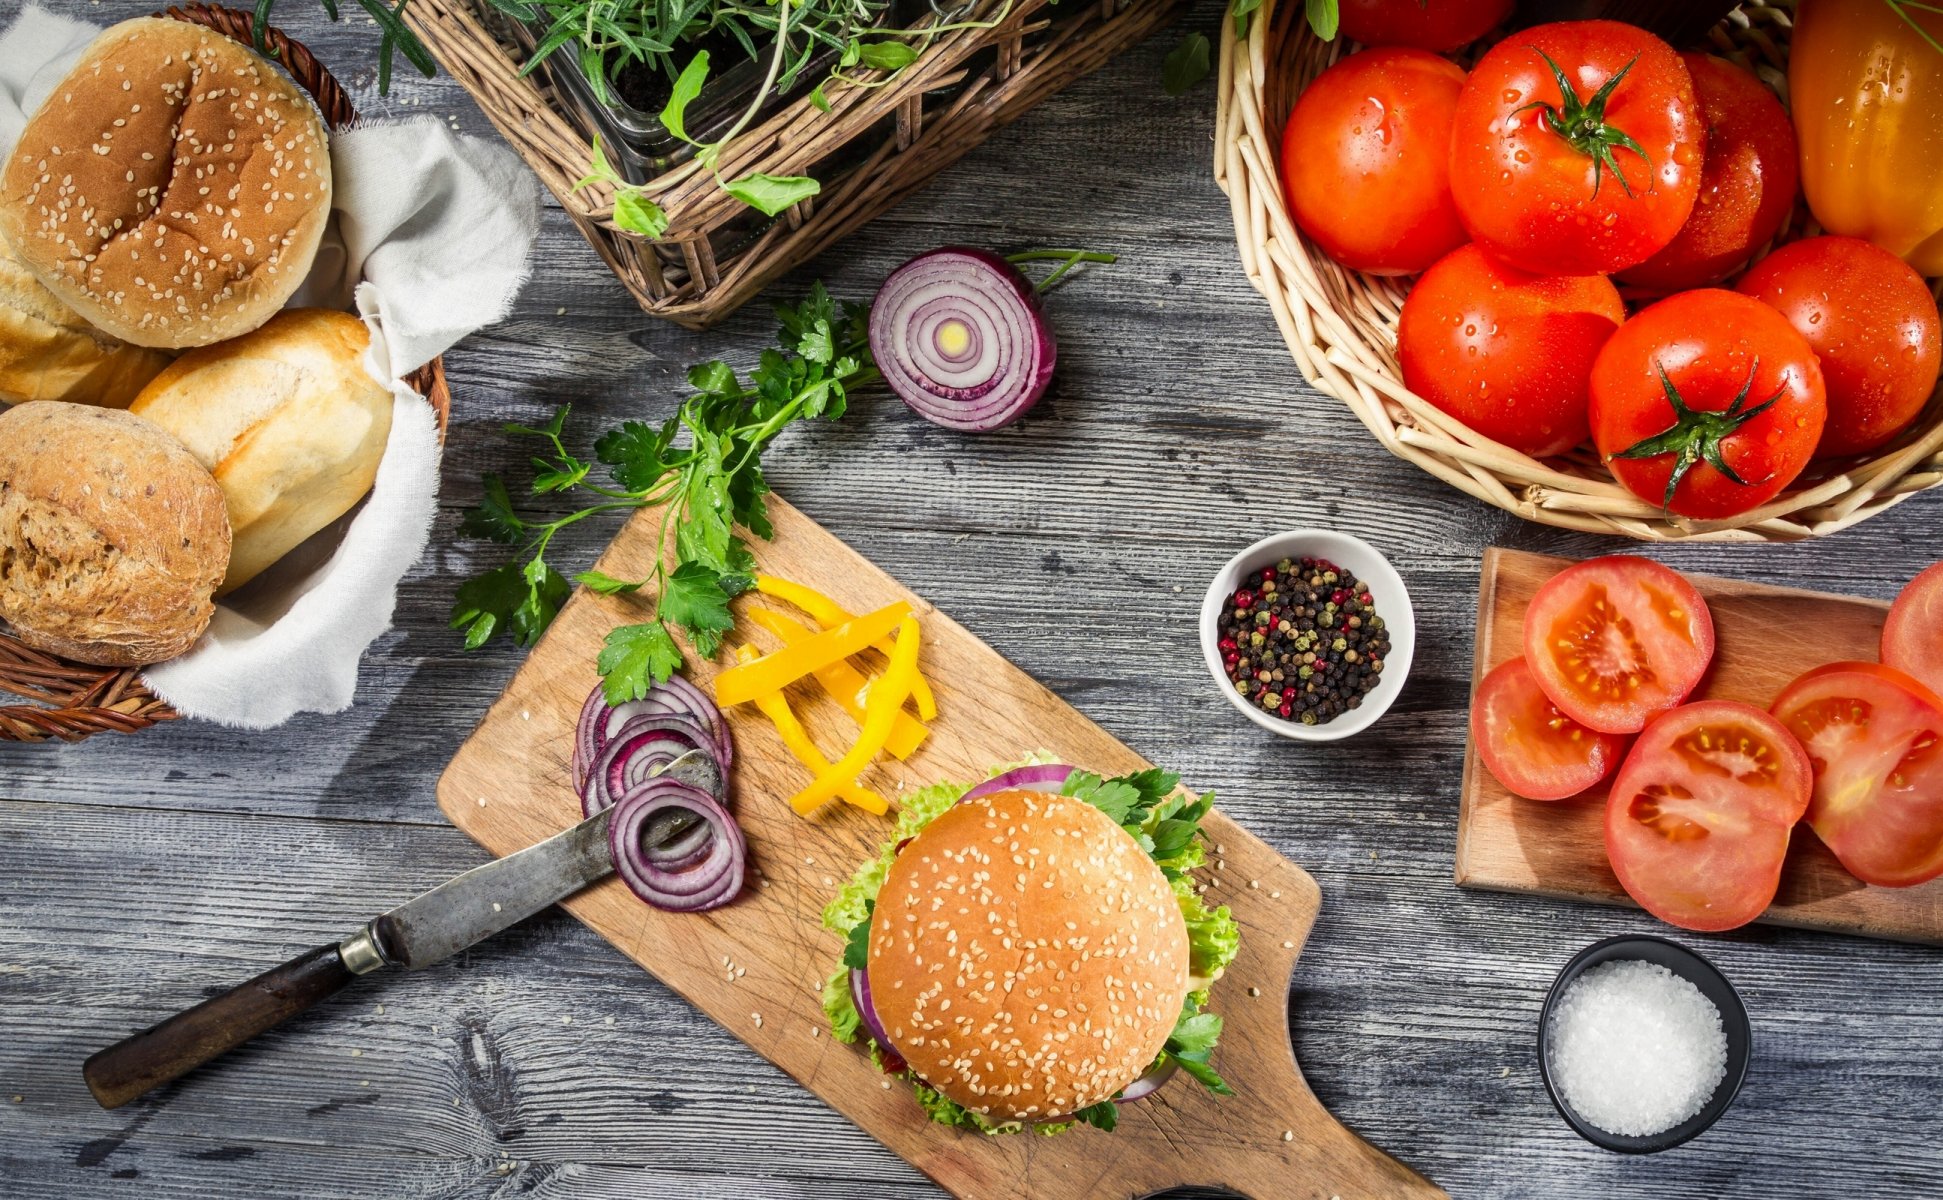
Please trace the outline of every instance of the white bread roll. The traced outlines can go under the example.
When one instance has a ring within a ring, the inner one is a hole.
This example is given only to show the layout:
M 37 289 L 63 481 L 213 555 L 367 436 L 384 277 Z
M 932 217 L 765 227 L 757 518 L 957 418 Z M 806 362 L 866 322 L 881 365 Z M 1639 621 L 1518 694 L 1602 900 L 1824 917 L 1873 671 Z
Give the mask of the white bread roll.
M 38 400 L 57 400 L 124 409 L 142 387 L 169 363 L 168 354 L 130 345 L 95 329 L 48 290 L 9 253 L 5 242 L 0 240 L 0 403 L 9 405 Z
M 255 329 L 282 307 L 309 270 L 329 215 L 332 180 L 324 130 L 309 100 L 273 66 L 227 36 L 172 18 L 138 18 L 114 26 L 98 37 L 28 122 L 0 178 L 0 234 L 39 281 L 89 322 L 123 341 L 169 349 L 208 344 Z
M 117 666 L 145 665 L 173 658 L 190 648 L 213 616 L 212 592 L 223 576 L 228 559 L 229 533 L 222 494 L 209 473 L 168 433 L 124 411 L 45 401 L 0 411 L 0 614 L 26 644 L 81 662 Z
M 316 532 L 346 513 L 371 489 L 390 432 L 393 398 L 362 366 L 370 335 L 360 320 L 346 313 L 317 308 L 284 310 L 258 330 L 231 341 L 185 353 L 141 391 L 129 410 L 172 432 L 215 478 L 225 494 L 234 543 L 220 595 L 241 586 Z

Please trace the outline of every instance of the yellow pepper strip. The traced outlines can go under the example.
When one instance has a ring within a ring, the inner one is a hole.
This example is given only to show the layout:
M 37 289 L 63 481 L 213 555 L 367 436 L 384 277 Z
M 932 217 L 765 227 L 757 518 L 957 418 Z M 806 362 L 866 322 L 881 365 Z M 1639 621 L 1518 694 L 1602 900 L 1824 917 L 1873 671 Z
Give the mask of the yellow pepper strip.
M 821 775 L 831 770 L 831 765 L 810 738 L 791 708 L 784 692 L 770 692 L 757 697 L 754 702 L 762 713 L 772 721 L 791 753 L 814 774 Z M 853 781 L 837 793 L 844 801 L 875 815 L 884 815 L 888 810 L 888 803 L 883 796 Z M 755 660 L 759 654 L 752 646 L 744 645 L 737 649 L 738 662 L 747 663 Z
M 803 585 L 773 576 L 758 574 L 755 579 L 758 592 L 783 600 L 808 614 L 826 629 L 853 620 L 851 614 L 824 595 Z M 921 672 L 914 681 L 912 692 L 921 719 L 928 722 L 937 718 L 936 699 Z M 891 651 L 890 638 L 877 639 L 871 646 L 888 658 Z
M 869 682 L 864 675 L 847 662 L 837 662 L 813 672 L 815 678 L 845 712 L 861 725 L 864 718 L 864 696 Z M 745 615 L 756 624 L 789 645 L 814 635 L 810 629 L 784 614 L 765 608 L 751 608 Z M 900 761 L 907 759 L 928 736 L 928 728 L 906 713 L 900 711 L 885 748 Z
M 854 780 L 883 748 L 897 714 L 910 692 L 917 670 L 920 639 L 917 619 L 907 614 L 903 617 L 885 674 L 871 687 L 862 730 L 856 743 L 837 764 L 817 777 L 810 785 L 791 800 L 791 806 L 800 812 L 813 809 L 834 795 L 847 781 Z
M 897 627 L 910 614 L 908 603 L 898 602 L 829 629 L 749 663 L 732 667 L 718 675 L 714 682 L 716 702 L 725 708 L 748 701 L 763 693 L 777 691 L 827 665 L 847 659 Z

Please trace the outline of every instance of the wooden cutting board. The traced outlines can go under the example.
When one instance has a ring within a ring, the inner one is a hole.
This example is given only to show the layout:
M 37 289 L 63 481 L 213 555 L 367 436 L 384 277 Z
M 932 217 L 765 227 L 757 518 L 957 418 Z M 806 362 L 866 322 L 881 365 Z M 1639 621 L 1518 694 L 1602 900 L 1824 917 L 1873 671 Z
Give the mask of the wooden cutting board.
M 751 845 L 752 885 L 734 905 L 706 914 L 666 914 L 641 903 L 613 877 L 565 902 L 565 908 L 771 1061 L 955 1195 L 980 1199 L 1131 1197 L 1183 1184 L 1220 1185 L 1262 1200 L 1443 1196 L 1431 1183 L 1367 1144 L 1329 1116 L 1305 1083 L 1290 1046 L 1287 1001 L 1295 960 L 1317 915 L 1321 894 L 1311 877 L 1217 811 L 1209 818 L 1211 899 L 1231 905 L 1244 936 L 1240 956 L 1214 990 L 1213 1006 L 1227 1021 L 1214 1063 L 1239 1094 L 1219 1100 L 1181 1076 L 1147 1101 L 1125 1107 L 1114 1134 L 1081 1127 L 1056 1138 L 970 1134 L 929 1123 L 904 1085 L 881 1076 L 859 1049 L 829 1039 L 819 989 L 841 955 L 840 941 L 820 925 L 820 910 L 843 880 L 886 840 L 890 821 L 838 805 L 804 821 L 784 801 L 807 778 L 767 721 L 745 708 L 727 713 L 736 741 L 733 807 Z M 941 708 L 931 736 L 909 761 L 875 767 L 866 781 L 889 796 L 939 781 L 977 779 L 990 767 L 1039 749 L 1106 775 L 1142 769 L 1143 759 L 799 512 L 772 498 L 775 538 L 753 544 L 762 570 L 812 586 L 857 613 L 905 599 L 922 618 L 923 662 Z M 439 804 L 452 822 L 500 856 L 528 846 L 580 820 L 568 775 L 575 717 L 596 677 L 595 657 L 609 628 L 640 618 L 632 600 L 583 592 L 576 594 L 439 780 Z M 625 527 L 598 565 L 611 576 L 639 579 L 652 569 L 657 514 L 644 511 Z M 833 759 L 855 735 L 855 725 L 819 692 L 791 693 L 803 721 Z M 706 688 L 717 664 L 699 663 L 689 674 Z M 774 644 L 745 624 L 732 636 Z
M 1506 791 L 1480 763 L 1474 741 L 1467 743 L 1455 865 L 1455 880 L 1461 886 L 1633 905 L 1609 867 L 1604 848 L 1604 785 L 1572 800 L 1548 803 L 1524 800 Z M 1789 681 L 1813 666 L 1840 660 L 1876 661 L 1886 603 L 1696 575 L 1686 576 L 1705 595 L 1716 627 L 1717 649 L 1711 672 L 1697 696 L 1741 701 L 1766 709 Z M 1904 889 L 1870 887 L 1852 877 L 1804 823 L 1796 828 L 1776 899 L 1760 922 L 1943 946 L 1943 879 Z M 1572 561 L 1491 547 L 1484 553 L 1472 694 L 1488 670 L 1522 653 L 1523 618 L 1534 592 Z

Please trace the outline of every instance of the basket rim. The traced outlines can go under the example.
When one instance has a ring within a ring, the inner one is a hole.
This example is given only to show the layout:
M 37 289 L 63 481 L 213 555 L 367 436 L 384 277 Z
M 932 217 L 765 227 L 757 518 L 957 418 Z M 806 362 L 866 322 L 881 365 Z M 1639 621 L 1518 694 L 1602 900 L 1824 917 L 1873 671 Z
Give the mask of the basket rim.
M 56 739 L 72 743 L 101 732 L 134 733 L 157 723 L 178 719 L 181 714 L 150 690 L 140 674 L 146 667 L 108 667 L 78 663 L 29 647 L 0 621 L 0 691 L 40 703 L 0 705 L 0 741 L 36 742 Z M 304 44 L 271 25 L 264 32 L 265 57 L 284 71 L 314 102 L 330 132 L 354 126 L 360 118 L 342 86 Z M 204 2 L 171 7 L 154 15 L 196 24 L 235 40 L 257 53 L 252 37 L 253 13 Z M 441 355 L 415 371 L 405 382 L 426 399 L 436 413 L 441 438 L 449 423 L 451 394 Z
M 1395 317 L 1410 279 L 1378 280 L 1336 265 L 1293 224 L 1279 176 L 1279 114 L 1272 112 L 1268 94 L 1276 71 L 1304 52 L 1332 64 L 1344 51 L 1343 43 L 1319 44 L 1301 16 L 1301 4 L 1263 0 L 1243 36 L 1231 16 L 1222 22 L 1213 174 L 1229 199 L 1243 271 L 1269 304 L 1278 328 L 1308 384 L 1346 404 L 1388 451 L 1485 503 L 1540 524 L 1645 541 L 1788 541 L 1827 536 L 1943 483 L 1943 382 L 1932 396 L 1923 417 L 1890 448 L 1813 479 L 1738 517 L 1706 522 L 1673 516 L 1624 490 L 1584 446 L 1561 459 L 1537 460 L 1484 437 L 1405 387 L 1394 365 Z M 1794 0 L 1747 0 L 1711 31 L 1712 50 L 1754 53 L 1777 75 L 1784 57 Z M 1365 329 L 1373 323 L 1387 327 L 1389 344 L 1374 344 Z M 1345 302 L 1364 310 L 1344 315 Z

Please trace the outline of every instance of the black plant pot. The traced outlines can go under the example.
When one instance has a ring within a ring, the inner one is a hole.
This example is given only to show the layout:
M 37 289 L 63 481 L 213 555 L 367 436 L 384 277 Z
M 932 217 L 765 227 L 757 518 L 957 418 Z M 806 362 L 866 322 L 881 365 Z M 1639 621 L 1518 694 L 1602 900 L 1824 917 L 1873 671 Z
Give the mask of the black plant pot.
M 691 156 L 695 147 L 669 134 L 657 116 L 672 92 L 670 75 L 651 63 L 632 63 L 607 85 L 605 100 L 588 78 L 571 43 L 551 53 L 538 69 L 545 72 L 559 94 L 577 111 L 583 129 L 599 138 L 613 168 L 632 183 L 645 183 Z M 725 36 L 677 49 L 677 69 L 698 50 L 709 49 L 714 70 L 698 96 L 687 105 L 684 125 L 697 141 L 715 142 L 732 127 L 751 103 L 766 76 L 768 61 L 750 59 L 740 44 Z M 836 62 L 839 51 L 825 48 L 802 66 L 788 92 L 779 90 L 764 100 L 756 116 L 758 121 L 817 85 Z M 881 20 L 886 27 L 904 28 L 934 11 L 948 18 L 968 7 L 960 0 L 891 0 Z M 488 10 L 502 34 L 530 55 L 545 30 L 544 24 L 519 22 Z

